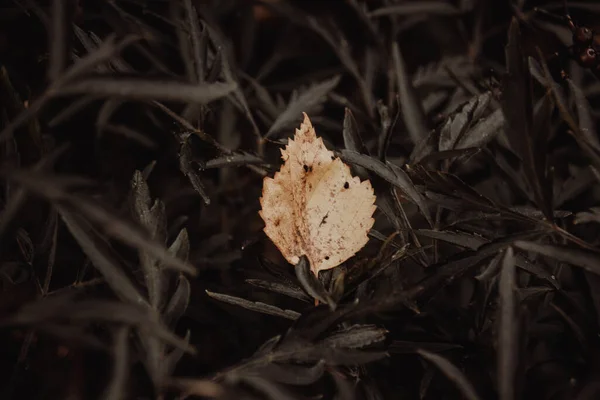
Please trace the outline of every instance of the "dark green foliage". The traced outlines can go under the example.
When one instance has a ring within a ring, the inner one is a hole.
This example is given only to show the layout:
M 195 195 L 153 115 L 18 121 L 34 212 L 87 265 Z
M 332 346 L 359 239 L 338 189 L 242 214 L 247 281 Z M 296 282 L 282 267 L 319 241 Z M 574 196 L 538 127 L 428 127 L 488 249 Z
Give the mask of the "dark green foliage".
M 78 0 L 13 1 L 1 6 L 0 33 L 0 399 L 263 399 L 600 399 L 600 141 L 600 81 L 589 71 L 558 56 L 573 41 L 570 33 L 555 1 L 493 1 L 349 0 L 344 1 L 248 0 Z M 368 245 L 348 261 L 315 277 L 305 256 L 294 266 L 288 264 L 263 232 L 258 211 L 263 179 L 280 169 L 281 150 L 301 120 L 305 111 L 327 146 L 375 189 L 378 206 Z M 576 24 L 600 27 L 600 9 L 594 1 L 567 2 Z

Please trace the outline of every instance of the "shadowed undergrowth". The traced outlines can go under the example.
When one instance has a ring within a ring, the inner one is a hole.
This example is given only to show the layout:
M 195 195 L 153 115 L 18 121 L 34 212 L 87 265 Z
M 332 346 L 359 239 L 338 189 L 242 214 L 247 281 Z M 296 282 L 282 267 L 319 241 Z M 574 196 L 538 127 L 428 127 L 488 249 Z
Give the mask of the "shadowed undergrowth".
M 592 399 L 600 395 L 600 240 L 600 144 L 597 128 L 600 79 L 568 58 L 551 56 L 572 44 L 568 26 L 533 7 L 561 14 L 562 4 L 528 1 L 395 1 L 389 0 L 305 1 L 196 0 L 14 1 L 4 7 L 0 17 L 0 328 L 1 398 L 159 399 L 194 398 L 235 399 Z M 362 178 L 370 180 L 378 198 L 369 242 L 356 256 L 315 278 L 304 256 L 296 267 L 288 264 L 262 231 L 264 225 L 258 214 L 263 178 L 280 169 L 282 148 L 300 124 L 305 111 L 327 146 Z M 592 2 L 572 2 L 569 9 L 576 23 L 592 26 L 600 20 L 600 8 Z

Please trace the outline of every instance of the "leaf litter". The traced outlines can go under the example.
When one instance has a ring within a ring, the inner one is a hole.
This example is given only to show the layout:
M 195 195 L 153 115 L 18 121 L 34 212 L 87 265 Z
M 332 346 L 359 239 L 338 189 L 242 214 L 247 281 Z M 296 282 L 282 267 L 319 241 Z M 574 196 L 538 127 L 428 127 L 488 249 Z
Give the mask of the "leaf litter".
M 349 167 L 324 146 L 322 139 L 317 136 L 308 116 L 304 113 L 304 121 L 284 150 L 281 151 L 284 164 L 273 178 L 265 177 L 264 182 L 260 214 L 265 222 L 265 233 L 277 246 L 288 262 L 294 265 L 299 264 L 301 256 L 306 255 L 313 273 L 318 276 L 319 271 L 334 268 L 351 257 L 367 243 L 369 230 L 374 222 L 372 215 L 375 210 L 375 196 L 369 180 L 361 182 L 359 177 L 352 177 Z

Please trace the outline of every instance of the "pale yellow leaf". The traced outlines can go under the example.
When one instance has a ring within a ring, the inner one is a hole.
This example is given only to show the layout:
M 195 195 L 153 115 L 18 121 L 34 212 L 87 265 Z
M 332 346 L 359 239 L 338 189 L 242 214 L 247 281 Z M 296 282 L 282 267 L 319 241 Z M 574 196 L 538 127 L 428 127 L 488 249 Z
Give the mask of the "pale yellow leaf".
M 360 178 L 351 176 L 350 168 L 325 147 L 322 138 L 318 137 L 307 115 L 303 113 L 304 121 L 286 147 L 281 150 L 284 163 L 279 171 L 275 173 L 274 178 L 264 177 L 260 215 L 265 223 L 264 231 L 278 248 L 287 261 L 294 265 L 298 263 L 301 256 L 306 255 L 310 263 L 312 272 L 317 276 L 319 271 L 334 268 L 351 257 L 368 242 L 368 233 L 374 222 L 372 216 L 376 208 L 373 188 L 368 180 L 361 182 Z

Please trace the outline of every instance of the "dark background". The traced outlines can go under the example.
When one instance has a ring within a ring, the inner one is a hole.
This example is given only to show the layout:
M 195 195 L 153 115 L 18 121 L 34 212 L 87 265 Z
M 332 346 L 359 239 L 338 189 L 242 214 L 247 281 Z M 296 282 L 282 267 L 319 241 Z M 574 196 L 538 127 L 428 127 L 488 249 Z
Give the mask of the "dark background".
M 2 185 L 0 227 L 0 399 L 115 398 L 179 398 L 188 386 L 179 377 L 202 380 L 195 389 L 200 398 L 264 399 L 458 399 L 472 387 L 481 400 L 499 398 L 592 399 L 600 395 L 599 366 L 600 251 L 598 247 L 600 147 L 597 136 L 599 78 L 563 54 L 572 43 L 561 2 L 491 0 L 451 1 L 398 1 L 388 0 L 286 1 L 23 1 L 11 0 L 0 8 L 0 133 Z M 310 281 L 300 268 L 289 265 L 265 235 L 259 214 L 262 179 L 280 169 L 280 150 L 300 122 L 305 111 L 328 147 L 372 183 L 379 200 L 370 242 L 354 258 Z M 195 276 L 157 268 L 157 276 L 149 276 L 140 259 L 154 257 L 172 244 L 185 228 L 190 250 L 176 253 L 198 271 Z M 183 338 L 187 332 L 197 354 L 177 357 L 173 346 L 151 347 L 160 327 Z M 600 26 L 600 7 L 591 2 L 569 2 L 569 12 L 577 25 Z M 133 38 L 123 49 L 105 47 L 108 57 L 72 73 L 100 52 L 98 43 Z M 311 290 L 328 291 L 337 307 L 315 306 Z M 162 284 L 162 304 L 148 307 L 148 285 Z M 208 95 L 223 82 L 236 82 L 237 90 L 219 95 Z M 527 56 L 544 62 L 549 74 L 544 81 L 542 66 L 530 67 Z M 153 356 L 172 370 L 156 372 Z M 277 345 L 258 348 L 279 334 Z M 141 303 L 131 302 L 131 293 L 141 293 Z M 181 93 L 196 90 L 196 102 Z M 132 189 L 135 171 L 143 182 Z M 234 297 L 216 299 L 206 291 Z M 535 6 L 554 13 L 555 17 L 534 10 Z M 501 108 L 504 121 L 492 116 Z M 396 43 L 401 60 L 393 58 Z

